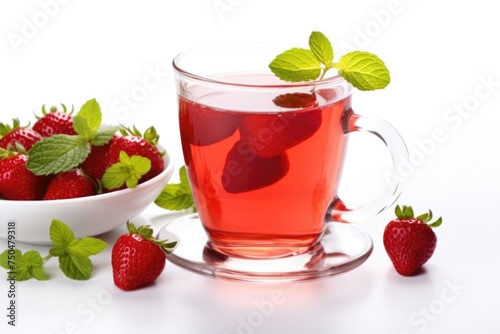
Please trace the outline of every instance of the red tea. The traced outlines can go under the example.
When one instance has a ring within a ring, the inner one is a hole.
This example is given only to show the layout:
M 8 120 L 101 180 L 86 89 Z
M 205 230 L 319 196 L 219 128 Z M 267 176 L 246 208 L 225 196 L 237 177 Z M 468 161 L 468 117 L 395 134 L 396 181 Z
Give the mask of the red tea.
M 278 94 L 272 93 L 254 95 L 250 92 L 233 91 L 209 93 L 193 101 L 180 96 L 180 128 L 185 161 L 196 205 L 200 218 L 214 249 L 235 256 L 263 258 L 286 256 L 304 252 L 319 239 L 323 231 L 328 207 L 336 196 L 344 158 L 346 139 L 344 135 L 342 117 L 350 107 L 350 97 L 343 97 L 339 101 L 333 89 L 319 92 Z

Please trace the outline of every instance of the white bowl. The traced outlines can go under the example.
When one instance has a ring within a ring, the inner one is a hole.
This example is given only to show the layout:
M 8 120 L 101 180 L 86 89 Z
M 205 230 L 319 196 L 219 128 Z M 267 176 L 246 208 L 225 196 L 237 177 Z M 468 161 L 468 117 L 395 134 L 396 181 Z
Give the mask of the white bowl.
M 112 230 L 121 225 L 125 225 L 127 221 L 137 216 L 153 203 L 168 182 L 174 171 L 174 165 L 169 154 L 165 153 L 164 158 L 165 168 L 163 172 L 133 189 L 126 189 L 98 195 L 78 198 L 55 200 L 24 201 L 0 200 L 1 219 L 0 224 L 0 238 L 8 238 L 8 226 L 15 225 L 15 241 L 32 244 L 45 245 L 52 244 L 49 234 L 49 229 L 53 219 L 58 219 L 70 227 L 74 232 L 76 237 L 95 236 Z M 16 224 L 7 224 L 12 221 Z

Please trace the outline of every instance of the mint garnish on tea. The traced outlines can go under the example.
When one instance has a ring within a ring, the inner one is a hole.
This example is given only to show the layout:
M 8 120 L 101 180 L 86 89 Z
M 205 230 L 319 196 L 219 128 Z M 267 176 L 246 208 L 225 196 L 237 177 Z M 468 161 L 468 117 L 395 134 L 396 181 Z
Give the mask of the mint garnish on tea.
M 326 36 L 320 32 L 315 31 L 310 34 L 309 41 L 309 45 L 310 49 L 300 48 L 293 48 L 285 51 L 277 56 L 269 65 L 271 71 L 283 81 L 292 82 L 311 81 L 324 78 L 326 72 L 333 68 L 337 69 L 339 75 L 343 77 L 356 88 L 360 90 L 372 90 L 385 88 L 390 83 L 390 75 L 389 71 L 382 60 L 377 56 L 369 52 L 357 51 L 350 52 L 340 57 L 339 62 L 334 62 L 334 53 L 332 45 Z

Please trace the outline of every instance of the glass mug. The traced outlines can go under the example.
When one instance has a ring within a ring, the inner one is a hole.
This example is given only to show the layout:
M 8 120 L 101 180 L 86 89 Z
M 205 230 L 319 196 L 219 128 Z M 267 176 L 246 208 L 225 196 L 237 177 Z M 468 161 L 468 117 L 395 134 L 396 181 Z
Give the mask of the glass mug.
M 407 152 L 405 144 L 395 129 L 383 120 L 358 116 L 351 108 L 353 87 L 339 75 L 312 82 L 290 83 L 281 81 L 269 70 L 268 65 L 275 56 L 285 50 L 262 46 L 242 46 L 234 45 L 190 50 L 178 55 L 173 62 L 178 92 L 180 133 L 185 164 L 199 218 L 208 237 L 210 248 L 220 253 L 237 258 L 261 259 L 278 258 L 301 254 L 318 243 L 328 222 L 336 221 L 352 223 L 370 218 L 392 205 L 402 191 L 402 178 L 389 185 L 380 197 L 369 203 L 353 208 L 339 199 L 338 190 L 346 152 L 349 132 L 364 131 L 374 134 L 386 144 L 392 156 L 394 171 L 398 160 L 406 160 Z

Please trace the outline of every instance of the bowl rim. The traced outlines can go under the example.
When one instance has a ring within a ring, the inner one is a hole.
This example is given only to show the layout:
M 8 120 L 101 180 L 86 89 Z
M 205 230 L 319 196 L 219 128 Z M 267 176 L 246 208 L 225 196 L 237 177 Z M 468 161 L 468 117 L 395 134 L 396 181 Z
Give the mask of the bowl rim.
M 14 200 L 0 199 L 0 206 L 6 205 L 23 206 L 31 206 L 43 203 L 44 206 L 65 205 L 90 202 L 94 201 L 96 198 L 100 200 L 105 200 L 123 196 L 140 190 L 146 188 L 162 179 L 166 178 L 173 172 L 175 165 L 170 154 L 161 145 L 157 145 L 160 152 L 164 152 L 163 159 L 166 164 L 162 172 L 154 177 L 144 182 L 139 184 L 133 189 L 128 188 L 107 193 L 98 194 L 91 196 L 64 199 L 46 200 Z

